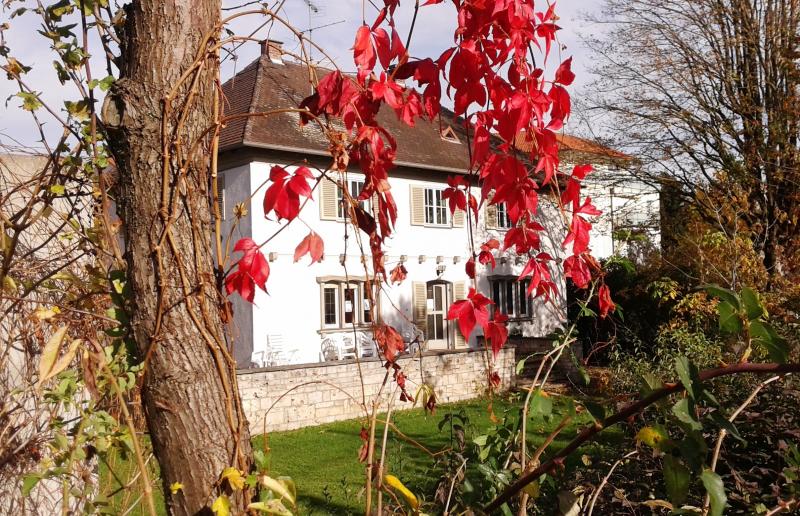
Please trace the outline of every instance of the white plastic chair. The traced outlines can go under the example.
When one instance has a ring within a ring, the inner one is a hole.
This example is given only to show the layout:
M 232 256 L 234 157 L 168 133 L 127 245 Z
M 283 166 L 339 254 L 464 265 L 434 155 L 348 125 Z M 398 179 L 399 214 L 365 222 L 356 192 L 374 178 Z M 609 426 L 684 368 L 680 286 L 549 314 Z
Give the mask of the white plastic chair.
M 358 351 L 357 345 L 354 341 L 352 335 L 341 335 L 339 342 L 339 355 L 340 359 L 344 360 L 349 359 L 356 359 Z
M 358 355 L 363 358 L 373 358 L 378 356 L 376 344 L 374 340 L 369 334 L 361 331 L 358 335 Z
M 320 361 L 322 362 L 335 361 L 339 360 L 339 347 L 334 339 L 328 337 L 322 339 L 320 347 Z
M 283 335 L 279 334 L 270 334 L 267 338 L 267 343 L 266 360 L 269 367 L 284 365 L 290 362 L 297 350 L 295 349 L 287 350 L 284 342 Z

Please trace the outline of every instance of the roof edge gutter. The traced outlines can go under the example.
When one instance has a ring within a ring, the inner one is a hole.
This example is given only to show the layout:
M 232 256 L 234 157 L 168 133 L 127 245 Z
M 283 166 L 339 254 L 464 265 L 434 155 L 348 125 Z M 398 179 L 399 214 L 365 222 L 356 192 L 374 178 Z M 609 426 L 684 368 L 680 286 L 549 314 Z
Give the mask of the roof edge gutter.
M 267 144 L 243 140 L 241 144 L 235 148 L 250 147 L 259 149 L 298 153 L 299 154 L 309 154 L 317 156 L 325 156 L 330 157 L 329 153 L 321 150 L 271 144 Z M 448 167 L 409 162 L 403 161 L 394 161 L 395 165 L 429 170 L 447 172 L 466 175 L 470 172 L 465 170 Z M 225 150 L 235 150 L 233 148 Z

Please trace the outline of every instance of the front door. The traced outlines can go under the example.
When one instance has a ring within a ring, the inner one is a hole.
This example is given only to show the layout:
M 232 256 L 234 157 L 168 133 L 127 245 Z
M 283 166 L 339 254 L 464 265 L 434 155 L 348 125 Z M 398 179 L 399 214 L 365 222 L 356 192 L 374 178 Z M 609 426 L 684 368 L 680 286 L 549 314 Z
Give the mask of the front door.
M 429 283 L 427 286 L 427 315 L 428 349 L 432 350 L 449 348 L 449 324 L 447 318 L 449 285 L 445 283 Z

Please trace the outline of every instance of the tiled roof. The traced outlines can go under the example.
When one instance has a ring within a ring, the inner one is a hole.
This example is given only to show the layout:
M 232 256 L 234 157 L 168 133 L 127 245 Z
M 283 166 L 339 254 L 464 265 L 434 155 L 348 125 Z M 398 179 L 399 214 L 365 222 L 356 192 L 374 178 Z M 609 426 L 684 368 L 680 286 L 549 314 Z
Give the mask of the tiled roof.
M 302 99 L 312 93 L 307 66 L 294 63 L 276 64 L 267 56 L 262 56 L 223 85 L 223 92 L 225 96 L 224 116 L 249 112 L 256 113 L 299 106 Z M 443 112 L 439 120 L 432 122 L 417 120 L 415 127 L 410 127 L 398 119 L 390 108 L 383 106 L 377 117 L 378 121 L 398 141 L 396 164 L 456 172 L 467 172 L 469 164 L 466 135 L 461 124 L 453 121 L 452 113 Z M 291 112 L 265 116 L 253 116 L 232 121 L 221 131 L 220 148 L 222 152 L 244 146 L 258 147 L 318 154 L 327 153 L 328 142 L 317 125 L 311 123 L 300 127 L 298 113 Z M 460 143 L 445 140 L 441 136 L 441 131 L 451 126 Z M 324 77 L 330 70 L 316 68 L 318 78 Z
M 298 107 L 301 101 L 312 93 L 309 71 L 305 65 L 288 61 L 282 64 L 273 62 L 268 55 L 262 55 L 223 85 L 225 116 L 248 113 L 264 113 L 274 110 Z M 396 164 L 428 169 L 467 173 L 469 164 L 468 141 L 461 121 L 455 121 L 452 112 L 444 109 L 435 123 L 417 119 L 416 127 L 410 127 L 398 119 L 394 112 L 384 104 L 377 117 L 379 123 L 395 137 L 398 145 Z M 312 123 L 301 127 L 297 112 L 286 112 L 265 116 L 254 116 L 238 118 L 227 123 L 220 134 L 220 151 L 224 152 L 243 147 L 252 147 L 320 155 L 328 155 L 328 142 L 318 126 Z M 626 155 L 588 140 L 568 135 L 558 135 L 563 152 L 571 152 L 617 159 L 628 159 Z M 532 143 L 519 136 L 516 143 L 518 148 L 526 153 L 532 150 Z M 449 126 L 460 142 L 456 143 L 442 138 L 440 133 Z M 332 71 L 317 67 L 316 72 L 320 79 Z
M 555 134 L 559 144 L 559 149 L 561 154 L 582 154 L 603 157 L 607 159 L 625 160 L 632 159 L 628 155 L 605 146 L 595 141 L 560 133 Z M 524 132 L 516 136 L 515 146 L 521 151 L 528 153 L 532 151 L 535 145 L 535 141 L 526 139 Z

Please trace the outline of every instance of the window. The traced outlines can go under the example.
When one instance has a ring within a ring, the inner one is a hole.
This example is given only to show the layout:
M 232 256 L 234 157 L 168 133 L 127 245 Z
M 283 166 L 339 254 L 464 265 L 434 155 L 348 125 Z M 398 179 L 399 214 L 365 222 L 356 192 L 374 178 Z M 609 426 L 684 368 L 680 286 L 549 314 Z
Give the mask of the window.
M 530 280 L 526 279 L 521 281 L 511 278 L 491 279 L 493 309 L 497 310 L 511 318 L 526 318 L 532 315 L 531 299 L 528 295 L 527 290 L 530 285 Z
M 441 136 L 442 140 L 447 141 L 453 143 L 460 143 L 460 141 L 456 135 L 452 127 L 448 126 L 441 131 Z
M 348 283 L 338 282 L 323 283 L 321 292 L 322 324 L 322 329 L 345 329 L 350 328 L 354 325 L 358 326 L 372 323 L 374 310 L 378 303 L 369 302 L 368 282 L 352 282 Z
M 339 289 L 338 285 L 332 285 L 328 284 L 323 286 L 323 327 L 339 327 L 338 318 L 338 297 Z
M 443 197 L 443 191 L 438 189 L 426 188 L 424 192 L 424 201 L 425 223 L 435 225 L 444 225 L 448 224 L 448 210 L 446 201 Z
M 512 227 L 512 224 L 508 215 L 506 203 L 501 202 L 495 205 L 496 209 L 497 227 L 501 229 L 508 229 Z
M 350 196 L 354 199 L 358 198 L 364 188 L 365 182 L 359 179 L 348 179 L 347 183 Z M 346 218 L 346 204 L 343 191 L 341 187 L 337 187 L 337 214 L 338 218 L 342 219 Z M 359 206 L 366 211 L 370 211 L 369 202 L 370 201 L 364 200 L 359 202 Z

